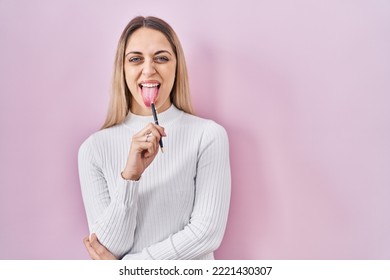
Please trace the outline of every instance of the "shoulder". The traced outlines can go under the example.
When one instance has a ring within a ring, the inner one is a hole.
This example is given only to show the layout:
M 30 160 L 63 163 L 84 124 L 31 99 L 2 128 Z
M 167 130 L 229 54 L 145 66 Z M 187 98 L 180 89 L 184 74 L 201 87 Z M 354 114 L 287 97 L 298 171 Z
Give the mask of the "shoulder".
M 105 146 L 110 145 L 114 142 L 120 137 L 117 137 L 126 133 L 126 129 L 124 129 L 123 125 L 119 124 L 112 127 L 103 129 L 95 132 L 85 139 L 80 146 L 79 151 L 79 155 L 89 153 L 95 154 L 102 150 Z
M 200 128 L 204 129 L 205 132 L 211 133 L 222 134 L 226 134 L 227 136 L 225 128 L 221 125 L 213 120 L 200 117 L 192 115 L 185 113 L 184 116 L 185 121 L 195 126 L 199 126 Z
M 223 142 L 228 145 L 228 135 L 226 129 L 221 125 L 213 120 L 208 119 L 184 113 L 181 121 L 182 125 L 189 129 L 197 131 L 201 138 L 201 142 Z

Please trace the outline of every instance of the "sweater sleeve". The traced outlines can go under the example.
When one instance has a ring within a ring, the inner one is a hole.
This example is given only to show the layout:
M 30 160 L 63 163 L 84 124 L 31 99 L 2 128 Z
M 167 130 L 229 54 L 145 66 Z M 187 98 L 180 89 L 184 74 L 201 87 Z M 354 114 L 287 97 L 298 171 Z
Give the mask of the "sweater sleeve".
M 96 159 L 98 158 L 93 137 L 89 137 L 81 146 L 79 150 L 78 157 L 79 175 L 83 200 L 86 212 L 90 232 L 96 234 L 100 242 L 112 253 L 118 258 L 122 258 L 125 253 L 129 251 L 132 245 L 136 223 L 138 188 L 138 182 L 123 180 L 119 173 L 115 185 L 109 188 L 101 167 L 101 163 Z
M 197 172 L 195 180 L 195 198 L 193 210 L 188 224 L 180 231 L 171 235 L 165 240 L 150 246 L 139 253 L 126 255 L 123 259 L 195 259 L 205 255 L 214 251 L 219 247 L 223 237 L 227 221 L 230 199 L 231 181 L 229 157 L 229 147 L 227 133 L 223 127 L 213 122 L 210 122 L 204 132 L 199 150 L 197 166 Z

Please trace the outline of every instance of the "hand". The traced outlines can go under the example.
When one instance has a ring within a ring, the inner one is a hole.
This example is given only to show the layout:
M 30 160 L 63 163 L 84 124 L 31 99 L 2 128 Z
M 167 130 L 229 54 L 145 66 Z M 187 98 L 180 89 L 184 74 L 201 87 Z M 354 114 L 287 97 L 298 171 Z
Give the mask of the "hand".
M 131 180 L 139 180 L 139 179 L 144 171 L 151 163 L 153 161 L 159 150 L 159 142 L 160 138 L 166 136 L 165 132 L 163 127 L 150 123 L 143 129 L 139 132 L 133 136 L 131 145 L 126 165 L 121 175 L 126 179 Z
M 88 236 L 83 239 L 83 242 L 92 260 L 117 260 L 117 258 L 104 246 L 98 241 L 96 234 L 92 234 L 91 236 Z

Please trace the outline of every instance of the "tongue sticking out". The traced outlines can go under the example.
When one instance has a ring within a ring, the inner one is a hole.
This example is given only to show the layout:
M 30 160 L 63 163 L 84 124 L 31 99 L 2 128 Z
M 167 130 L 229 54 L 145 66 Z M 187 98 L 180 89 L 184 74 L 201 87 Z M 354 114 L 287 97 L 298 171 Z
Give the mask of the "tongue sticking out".
M 142 87 L 141 92 L 143 99 L 144 104 L 148 107 L 150 107 L 152 103 L 154 103 L 157 97 L 158 91 L 158 87 L 144 87 L 146 86 Z

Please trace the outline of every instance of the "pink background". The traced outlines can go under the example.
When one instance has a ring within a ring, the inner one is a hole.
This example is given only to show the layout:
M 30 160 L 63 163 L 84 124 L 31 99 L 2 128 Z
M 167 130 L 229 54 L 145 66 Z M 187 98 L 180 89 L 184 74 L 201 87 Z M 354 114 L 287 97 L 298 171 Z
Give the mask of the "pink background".
M 104 1 L 0 0 L 0 259 L 88 259 L 81 240 L 88 232 L 80 191 L 77 168 L 77 150 L 83 140 L 101 126 L 106 112 L 115 47 L 121 31 L 130 19 L 137 15 L 154 15 L 164 18 L 174 27 L 182 41 L 188 63 L 195 107 L 198 115 L 213 119 L 225 126 L 230 136 L 233 185 L 230 216 L 224 241 L 215 256 L 220 259 L 390 259 L 390 2 L 377 0 L 312 1 L 308 0 L 244 1 Z

